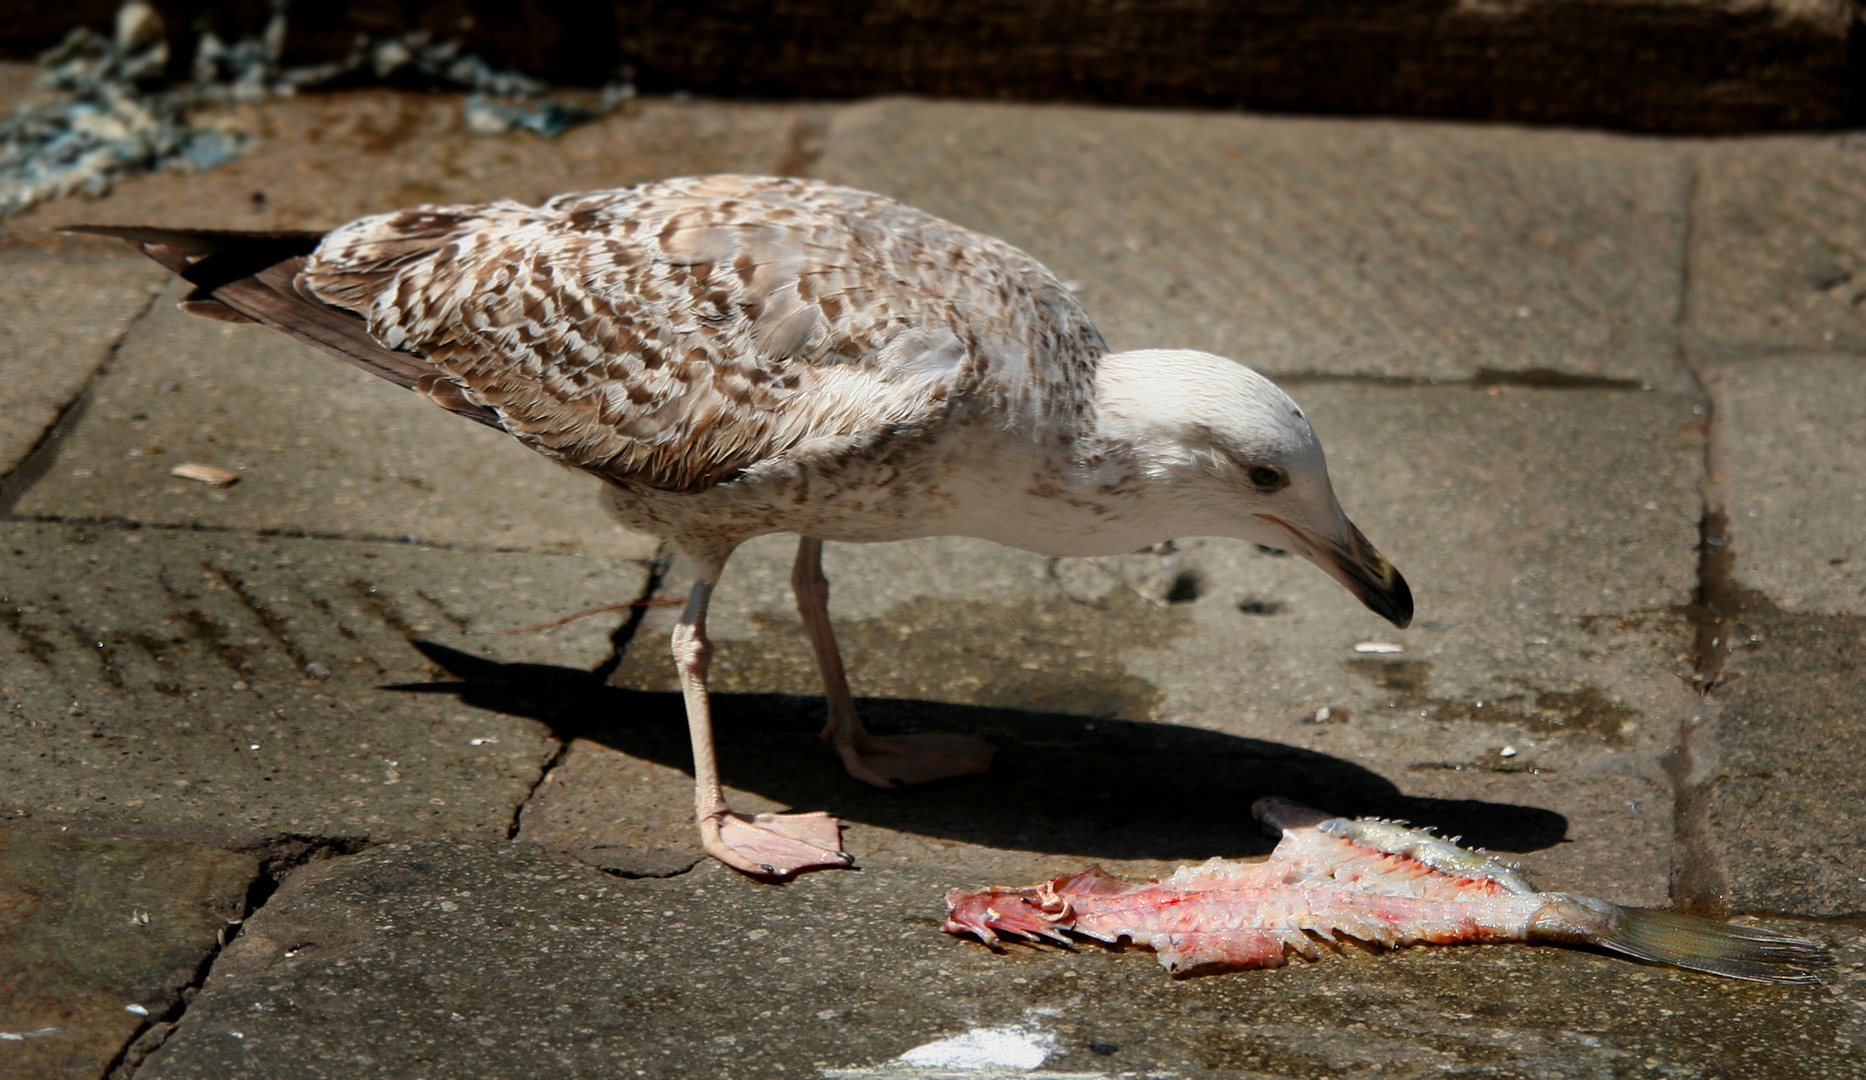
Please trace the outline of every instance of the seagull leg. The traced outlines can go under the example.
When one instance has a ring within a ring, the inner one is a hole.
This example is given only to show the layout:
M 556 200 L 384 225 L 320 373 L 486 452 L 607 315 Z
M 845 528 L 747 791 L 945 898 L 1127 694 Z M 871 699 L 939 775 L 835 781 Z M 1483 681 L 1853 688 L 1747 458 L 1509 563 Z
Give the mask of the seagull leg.
M 732 811 L 724 799 L 717 767 L 708 696 L 705 683 L 712 648 L 705 634 L 705 613 L 714 583 L 704 578 L 693 585 L 684 613 L 672 636 L 672 647 L 687 711 L 693 750 L 697 821 L 706 853 L 734 868 L 752 875 L 783 878 L 813 868 L 843 868 L 853 864 L 853 857 L 840 849 L 840 822 L 826 812 L 745 815 Z
M 822 540 L 802 537 L 791 577 L 799 611 L 811 641 L 825 687 L 829 719 L 821 737 L 835 747 L 851 776 L 878 787 L 891 788 L 986 772 L 996 748 L 980 738 L 957 733 L 938 732 L 893 736 L 874 736 L 866 731 L 857 714 L 828 613 L 828 581 L 821 568 Z

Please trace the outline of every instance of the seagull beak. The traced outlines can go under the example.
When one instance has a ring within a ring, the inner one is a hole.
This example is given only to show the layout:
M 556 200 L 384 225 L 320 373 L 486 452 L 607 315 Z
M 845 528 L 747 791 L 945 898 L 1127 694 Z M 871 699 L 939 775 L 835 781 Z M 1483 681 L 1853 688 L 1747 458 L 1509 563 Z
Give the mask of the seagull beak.
M 1279 526 L 1295 539 L 1301 552 L 1358 597 L 1370 609 L 1398 627 L 1405 628 L 1412 619 L 1413 603 L 1409 587 L 1397 569 L 1371 545 L 1357 527 L 1343 518 L 1347 533 L 1346 540 L 1324 538 L 1270 514 L 1260 513 L 1256 516 Z

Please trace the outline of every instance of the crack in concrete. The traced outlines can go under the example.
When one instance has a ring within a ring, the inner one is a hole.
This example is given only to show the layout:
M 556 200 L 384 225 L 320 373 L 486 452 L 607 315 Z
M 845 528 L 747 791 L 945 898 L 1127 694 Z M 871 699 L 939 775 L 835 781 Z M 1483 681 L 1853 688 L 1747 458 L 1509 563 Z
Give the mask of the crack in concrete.
M 620 665 L 648 610 L 641 602 L 654 598 L 674 559 L 672 546 L 664 541 L 650 565 L 650 571 L 626 618 L 610 635 L 611 653 L 591 671 L 599 685 L 606 685 L 610 677 Z M 507 840 L 517 839 L 521 830 L 523 814 L 538 792 L 550 781 L 554 771 L 561 763 L 568 752 L 571 740 L 553 738 L 556 749 L 542 767 L 537 780 L 515 806 L 507 833 Z
M 1709 817 L 1708 795 L 1716 764 L 1715 730 L 1718 709 L 1708 696 L 1721 677 L 1728 635 L 1720 633 L 1735 589 L 1729 556 L 1727 525 L 1716 490 L 1715 449 L 1720 432 L 1714 403 L 1695 365 L 1689 339 L 1691 271 L 1695 253 L 1699 176 L 1694 162 L 1686 161 L 1677 307 L 1673 315 L 1674 361 L 1691 374 L 1705 410 L 1697 584 L 1688 615 L 1695 632 L 1694 668 L 1689 680 L 1701 699 L 1680 722 L 1677 742 L 1660 763 L 1673 788 L 1673 850 L 1670 896 L 1677 910 L 1712 918 L 1727 917 L 1728 874 L 1714 846 Z
M 1728 907 L 1729 873 L 1714 845 L 1709 817 L 1709 795 L 1716 779 L 1719 756 L 1716 736 L 1723 709 L 1713 695 L 1729 678 L 1724 669 L 1734 650 L 1733 629 L 1745 611 L 1772 611 L 1773 605 L 1762 593 L 1743 587 L 1734 576 L 1734 558 L 1717 468 L 1717 448 L 1722 433 L 1714 407 L 1707 405 L 1705 511 L 1701 520 L 1697 592 L 1688 614 L 1695 629 L 1695 669 L 1690 679 L 1701 701 L 1681 723 L 1679 742 L 1663 762 L 1674 789 L 1674 868 L 1671 897 L 1679 910 L 1722 919 L 1736 913 Z
M 1679 161 L 1684 175 L 1684 190 L 1682 194 L 1683 219 L 1680 236 L 1679 289 L 1672 322 L 1673 356 L 1676 363 L 1692 373 L 1701 394 L 1704 387 L 1692 362 L 1693 353 L 1688 334 L 1691 315 L 1690 299 L 1693 280 L 1692 270 L 1696 257 L 1695 247 L 1697 240 L 1697 203 L 1701 181 L 1696 160 L 1691 155 L 1683 155 Z
M 552 848 L 557 854 L 609 876 L 622 880 L 666 880 L 683 876 L 690 873 L 708 860 L 704 854 L 696 853 L 686 864 L 673 869 L 657 871 L 651 870 L 627 870 L 601 864 L 587 858 L 577 850 Z
M 249 887 L 240 916 L 218 934 L 215 946 L 206 954 L 165 1011 L 147 1017 L 103 1070 L 105 1080 L 133 1080 L 143 1063 L 167 1041 L 202 988 L 221 954 L 236 940 L 246 924 L 278 890 L 289 875 L 309 863 L 356 855 L 373 845 L 366 837 L 313 837 L 283 834 L 257 844 L 230 849 L 254 855 L 259 859 L 259 873 Z
M 1734 553 L 1731 547 L 1727 515 L 1713 504 L 1705 513 L 1701 525 L 1699 584 L 1692 612 L 1696 635 L 1695 645 L 1696 669 L 1693 679 L 1704 696 L 1713 693 L 1724 682 L 1724 667 L 1733 650 L 1730 631 L 1738 614 L 1760 597 L 1737 584 L 1734 577 Z
M 620 665 L 648 610 L 646 606 L 636 606 L 629 609 L 629 617 L 610 634 L 611 652 L 591 673 L 604 684 Z M 660 545 L 649 567 L 649 573 L 640 593 L 633 602 L 638 605 L 654 598 L 673 564 L 675 556 L 673 545 L 664 541 Z
M 12 517 L 12 510 L 29 489 L 48 473 L 56 461 L 65 433 L 79 425 L 91 405 L 96 384 L 114 365 L 124 343 L 135 329 L 153 310 L 159 294 L 151 293 L 141 308 L 125 323 L 123 331 L 110 343 L 104 359 L 92 372 L 76 395 L 61 408 L 53 421 L 12 471 L 0 476 L 0 518 Z
M 1673 854 L 1670 893 L 1674 907 L 1686 913 L 1719 919 L 1727 917 L 1728 876 L 1712 840 L 1708 809 L 1708 790 L 1716 762 L 1714 746 L 1715 705 L 1704 699 L 1681 723 L 1679 741 L 1661 762 L 1673 789 Z
M 691 873 L 705 860 L 705 856 L 697 857 L 682 868 L 661 872 L 642 871 L 638 872 L 623 871 L 590 863 L 578 857 L 573 853 L 565 852 L 567 856 L 580 863 L 591 866 L 612 877 L 624 880 L 666 880 L 676 878 Z
M 49 473 L 56 462 L 65 432 L 82 421 L 91 404 L 91 384 L 87 383 L 86 387 L 60 410 L 56 418 L 15 469 L 0 479 L 0 516 L 11 517 L 13 509 L 32 486 Z
M 537 794 L 551 779 L 554 771 L 561 763 L 567 754 L 571 740 L 554 738 L 550 740 L 556 746 L 551 755 L 541 766 L 539 776 L 515 806 L 506 834 L 506 840 L 516 840 L 520 834 L 524 812 Z

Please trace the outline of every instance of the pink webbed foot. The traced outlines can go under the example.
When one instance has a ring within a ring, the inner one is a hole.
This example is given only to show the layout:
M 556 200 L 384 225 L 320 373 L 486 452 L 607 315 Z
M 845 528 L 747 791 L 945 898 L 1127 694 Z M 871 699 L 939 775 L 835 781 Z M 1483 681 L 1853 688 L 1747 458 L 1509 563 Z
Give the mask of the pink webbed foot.
M 876 736 L 861 734 L 851 740 L 837 740 L 829 733 L 850 775 L 876 787 L 891 788 L 923 784 L 954 777 L 988 773 L 997 747 L 975 736 L 946 732 L 931 732 L 894 736 Z
M 839 819 L 823 812 L 744 815 L 729 810 L 700 821 L 703 847 L 707 854 L 744 873 L 762 877 L 785 878 L 811 869 L 852 867 L 855 857 L 841 850 Z

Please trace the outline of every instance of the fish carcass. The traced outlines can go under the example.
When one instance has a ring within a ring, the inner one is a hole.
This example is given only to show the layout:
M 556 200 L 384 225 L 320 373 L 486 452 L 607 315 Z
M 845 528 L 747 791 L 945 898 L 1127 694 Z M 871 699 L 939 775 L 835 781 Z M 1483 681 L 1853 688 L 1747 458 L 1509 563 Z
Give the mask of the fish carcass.
M 1387 821 L 1331 817 L 1280 798 L 1261 799 L 1252 810 L 1266 825 L 1281 831 L 1281 840 L 1266 862 L 1212 860 L 1147 883 L 1129 883 L 1095 866 L 1027 888 L 991 888 L 948 892 L 947 933 L 973 935 L 994 949 L 1004 937 L 1069 943 L 1074 935 L 1112 944 L 1127 941 L 1151 949 L 1172 974 L 1281 966 L 1290 953 L 1319 960 L 1325 943 L 1347 938 L 1382 946 L 1511 942 L 1593 945 L 1642 960 L 1733 978 L 1776 983 L 1817 982 L 1810 969 L 1831 961 L 1819 942 L 1672 912 L 1625 907 L 1573 894 L 1536 891 L 1500 861 L 1427 832 Z

